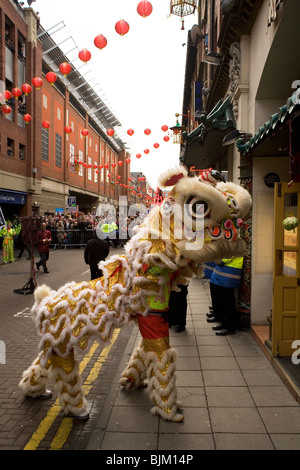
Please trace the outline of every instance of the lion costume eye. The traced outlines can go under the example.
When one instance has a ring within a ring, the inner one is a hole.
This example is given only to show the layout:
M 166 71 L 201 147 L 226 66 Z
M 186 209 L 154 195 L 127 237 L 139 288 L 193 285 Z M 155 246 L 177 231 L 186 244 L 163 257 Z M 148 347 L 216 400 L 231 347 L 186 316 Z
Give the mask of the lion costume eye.
M 197 219 L 203 217 L 208 217 L 210 212 L 210 209 L 207 202 L 203 200 L 196 196 L 191 196 L 186 200 L 185 205 L 185 210 L 190 217 L 194 219 Z

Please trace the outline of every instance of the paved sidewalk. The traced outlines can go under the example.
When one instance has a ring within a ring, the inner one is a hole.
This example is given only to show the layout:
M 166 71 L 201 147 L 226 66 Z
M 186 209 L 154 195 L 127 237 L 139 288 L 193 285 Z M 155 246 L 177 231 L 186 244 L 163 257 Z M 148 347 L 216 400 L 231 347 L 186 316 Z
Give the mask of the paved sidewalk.
M 210 301 L 208 281 L 197 279 L 191 282 L 189 289 L 187 328 L 185 332 L 178 334 L 170 329 L 171 343 L 178 353 L 177 372 L 178 395 L 183 404 L 184 422 L 178 424 L 166 422 L 150 413 L 151 405 L 147 389 L 130 392 L 124 391 L 119 385 L 119 378 L 140 338 L 137 327 L 133 330 L 122 360 L 100 416 L 88 444 L 87 449 L 114 450 L 247 450 L 273 450 L 277 449 L 300 450 L 300 407 L 281 380 L 250 333 L 245 331 L 224 337 L 217 337 L 212 329 L 212 324 L 206 322 L 206 315 Z

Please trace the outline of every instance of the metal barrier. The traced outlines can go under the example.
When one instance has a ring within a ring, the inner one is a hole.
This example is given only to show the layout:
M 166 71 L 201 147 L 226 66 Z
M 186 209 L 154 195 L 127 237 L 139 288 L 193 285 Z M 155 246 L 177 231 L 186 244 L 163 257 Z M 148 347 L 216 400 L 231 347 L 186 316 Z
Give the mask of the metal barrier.
M 67 229 L 63 231 L 60 231 L 56 229 L 50 229 L 51 237 L 52 237 L 52 241 L 49 246 L 55 249 L 58 248 L 62 248 L 66 249 L 68 247 L 85 247 L 87 243 L 93 236 L 93 229 L 87 229 L 83 230 L 75 229 Z

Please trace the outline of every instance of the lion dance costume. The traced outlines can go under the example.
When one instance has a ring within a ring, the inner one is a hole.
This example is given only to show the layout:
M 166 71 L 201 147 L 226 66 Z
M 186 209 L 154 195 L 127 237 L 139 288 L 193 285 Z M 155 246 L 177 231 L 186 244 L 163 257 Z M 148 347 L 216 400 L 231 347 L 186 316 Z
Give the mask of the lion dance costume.
M 238 235 L 242 220 L 251 208 L 251 198 L 246 190 L 235 184 L 218 181 L 220 174 L 215 171 L 202 172 L 199 176 L 189 177 L 185 168 L 181 166 L 170 170 L 160 177 L 160 187 L 171 190 L 160 206 L 154 207 L 125 248 L 125 255 L 114 255 L 99 265 L 103 272 L 102 278 L 87 282 L 70 282 L 54 292 L 44 284 L 35 290 L 35 302 L 32 309 L 37 329 L 40 335 L 39 355 L 25 372 L 19 385 L 26 396 L 36 397 L 48 395 L 47 384 L 50 378 L 54 380 L 63 412 L 77 417 L 88 418 L 87 405 L 80 379 L 78 362 L 75 356 L 76 347 L 86 352 L 95 338 L 104 342 L 109 340 L 114 329 L 122 327 L 132 320 L 137 321 L 142 338 L 122 375 L 120 382 L 126 390 L 134 390 L 147 384 L 153 405 L 152 413 L 174 422 L 182 421 L 176 387 L 176 351 L 170 346 L 168 321 L 163 317 L 168 308 L 170 290 L 177 290 L 177 283 L 185 284 L 194 276 L 201 276 L 203 263 L 227 257 L 243 255 L 244 243 Z

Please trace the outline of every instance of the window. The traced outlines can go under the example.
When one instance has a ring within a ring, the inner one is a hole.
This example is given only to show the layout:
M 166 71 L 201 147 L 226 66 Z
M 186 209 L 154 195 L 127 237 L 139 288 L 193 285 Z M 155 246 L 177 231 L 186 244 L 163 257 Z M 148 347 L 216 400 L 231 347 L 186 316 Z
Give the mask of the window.
M 42 128 L 42 147 L 41 156 L 42 160 L 47 161 L 49 161 L 49 137 L 48 130 Z
M 73 144 L 70 144 L 69 162 L 69 164 L 70 172 L 74 173 L 75 171 L 75 149 Z
M 79 150 L 79 161 L 83 162 L 84 154 L 83 156 L 83 151 L 81 150 Z M 83 164 L 79 165 L 79 176 L 83 177 L 83 165 L 81 165 Z
M 25 145 L 21 144 L 19 144 L 19 160 L 23 160 L 21 161 L 25 160 Z
M 56 133 L 55 142 L 55 162 L 56 166 L 60 167 L 61 169 L 62 165 L 62 136 Z
M 7 155 L 10 156 L 14 156 L 14 141 L 12 139 L 8 138 L 7 139 Z
M 48 107 L 48 100 L 46 95 L 44 93 L 43 96 L 43 107 L 47 109 Z
M 92 158 L 90 157 L 88 157 L 88 180 L 91 181 L 92 181 Z
M 61 120 L 61 109 L 59 108 L 57 108 L 57 119 L 60 120 Z
M 98 171 L 96 167 L 97 167 L 97 163 L 95 160 L 94 165 L 95 165 L 94 178 L 94 182 L 97 183 L 98 181 L 98 175 L 97 171 Z

